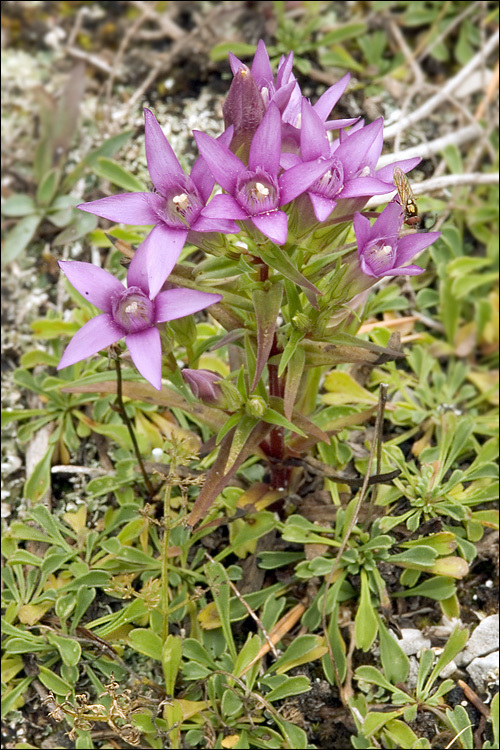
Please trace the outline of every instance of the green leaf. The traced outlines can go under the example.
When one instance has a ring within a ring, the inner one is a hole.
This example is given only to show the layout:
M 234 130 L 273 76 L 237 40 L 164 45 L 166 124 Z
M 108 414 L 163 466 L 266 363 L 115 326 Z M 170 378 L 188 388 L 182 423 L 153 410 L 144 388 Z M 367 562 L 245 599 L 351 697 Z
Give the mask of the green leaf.
M 238 678 L 245 669 L 253 660 L 257 655 L 261 646 L 261 642 L 259 636 L 256 634 L 248 634 L 246 642 L 238 655 L 233 668 L 233 674 Z M 265 697 L 269 699 L 269 695 Z
M 318 635 L 306 635 L 298 636 L 288 647 L 285 652 L 266 672 L 276 672 L 276 674 L 282 674 L 297 666 L 320 658 L 327 652 L 327 648 L 323 645 L 324 639 Z
M 311 689 L 309 678 L 305 676 L 295 676 L 293 677 L 287 677 L 285 681 L 265 695 L 266 700 L 271 702 L 278 700 L 282 700 L 293 695 L 303 694 Z
M 51 481 L 51 473 L 50 475 L 52 457 L 55 449 L 55 444 L 51 444 L 43 457 L 36 465 L 32 473 L 25 484 L 24 491 L 25 496 L 34 504 L 38 503 L 49 489 Z
M 1 212 L 3 216 L 10 217 L 23 217 L 35 213 L 37 209 L 36 205 L 32 198 L 25 194 L 13 194 L 1 204 Z
M 143 654 L 157 661 L 162 661 L 162 648 L 163 646 L 161 638 L 149 628 L 136 628 L 128 633 L 127 639 L 133 649 L 139 653 Z
M 268 423 L 282 427 L 290 430 L 295 433 L 300 435 L 306 437 L 306 433 L 299 428 L 291 422 L 285 417 L 273 409 L 267 407 L 262 417 L 262 420 Z
M 391 563 L 404 567 L 420 569 L 431 568 L 436 561 L 437 553 L 432 547 L 423 545 L 421 546 L 415 547 L 398 554 L 391 555 L 390 559 Z
M 376 637 L 378 629 L 378 624 L 371 598 L 367 573 L 363 568 L 360 572 L 361 578 L 361 590 L 359 603 L 355 618 L 355 638 L 356 646 L 364 651 L 368 651 Z
M 92 168 L 96 175 L 111 182 L 121 188 L 129 192 L 147 192 L 146 186 L 132 174 L 117 162 L 106 157 L 101 156 L 97 158 L 97 162 Z
M 398 747 L 405 748 L 415 748 L 418 741 L 418 737 L 406 723 L 397 719 L 390 719 L 384 726 L 384 734 L 389 736 L 393 742 L 395 742 Z
M 372 404 L 377 403 L 378 398 L 360 385 L 348 372 L 338 371 L 333 371 L 325 375 L 324 386 L 328 393 L 323 395 L 321 398 L 324 403 L 337 405 L 352 403 L 356 404 L 361 403 L 367 403 Z
M 299 347 L 293 351 L 287 366 L 284 395 L 284 412 L 287 419 L 291 420 L 295 403 L 299 389 L 304 369 L 305 359 L 305 353 L 303 349 Z
M 254 45 L 241 43 L 234 41 L 230 42 L 226 42 L 214 45 L 210 50 L 210 59 L 215 62 L 226 61 L 229 53 L 230 52 L 240 58 L 245 58 L 253 56 L 256 50 L 256 46 Z
M 60 170 L 54 168 L 49 171 L 43 178 L 38 187 L 36 197 L 36 201 L 39 206 L 46 207 L 50 205 L 55 197 L 61 175 Z
M 207 578 L 217 609 L 222 629 L 228 650 L 234 664 L 237 659 L 237 654 L 235 646 L 230 622 L 229 591 L 229 585 L 226 572 L 223 566 L 218 562 L 210 562 L 205 565 L 205 570 Z
M 2 265 L 6 265 L 19 257 L 28 245 L 35 235 L 41 220 L 41 216 L 32 214 L 34 215 L 28 215 L 23 218 L 8 232 L 3 241 L 1 253 L 1 259 Z
M 259 248 L 259 252 L 260 256 L 265 263 L 291 281 L 316 295 L 321 295 L 320 290 L 313 284 L 294 266 L 292 262 L 282 249 L 275 245 L 271 247 Z
M 442 670 L 454 659 L 457 654 L 461 652 L 464 648 L 469 636 L 469 631 L 467 628 L 461 629 L 457 625 L 450 636 L 447 642 L 426 683 L 425 690 L 429 690 Z
M 3 720 L 7 715 L 15 706 L 19 698 L 25 693 L 35 676 L 30 676 L 20 680 L 18 684 L 10 690 L 5 691 L 2 697 L 1 708 L 1 716 Z
M 76 666 L 79 662 L 81 655 L 81 646 L 79 642 L 70 638 L 60 636 L 55 633 L 49 632 L 47 635 L 47 641 L 56 647 L 64 663 L 69 666 Z
M 57 675 L 51 670 L 40 664 L 38 666 L 40 671 L 38 678 L 43 685 L 57 696 L 65 696 L 69 693 L 71 694 L 74 690 L 74 686 L 69 684 L 68 682 Z
M 257 352 L 255 373 L 250 387 L 250 391 L 254 391 L 269 357 L 273 342 L 277 320 L 281 305 L 283 296 L 283 284 L 278 282 L 271 285 L 267 290 L 255 289 L 251 292 L 255 310 L 257 329 Z
M 362 730 L 364 736 L 369 738 L 381 729 L 387 722 L 395 719 L 403 713 L 404 709 L 399 709 L 399 710 L 387 712 L 369 712 L 366 716 L 363 723 Z
M 170 633 L 165 640 L 162 651 L 162 663 L 165 680 L 165 688 L 167 695 L 173 695 L 177 676 L 182 659 L 182 653 L 183 643 L 181 638 Z
M 53 247 L 71 243 L 84 236 L 89 232 L 96 228 L 98 221 L 96 216 L 87 212 L 78 211 L 72 223 L 56 236 L 52 242 Z
M 468 713 L 462 705 L 456 705 L 453 710 L 449 708 L 446 711 L 446 715 L 458 735 L 458 739 L 461 745 L 465 750 L 474 747 L 474 741 L 471 722 Z
M 391 635 L 377 614 L 379 633 L 381 662 L 383 667 L 384 673 L 388 680 L 394 684 L 398 682 L 404 683 L 408 675 L 410 665 L 408 657 L 403 651 L 398 643 Z
M 452 578 L 441 576 L 435 576 L 410 589 L 391 593 L 391 596 L 395 597 L 418 596 L 416 595 L 425 596 L 437 600 L 444 600 L 449 598 L 455 594 L 456 590 L 455 585 Z

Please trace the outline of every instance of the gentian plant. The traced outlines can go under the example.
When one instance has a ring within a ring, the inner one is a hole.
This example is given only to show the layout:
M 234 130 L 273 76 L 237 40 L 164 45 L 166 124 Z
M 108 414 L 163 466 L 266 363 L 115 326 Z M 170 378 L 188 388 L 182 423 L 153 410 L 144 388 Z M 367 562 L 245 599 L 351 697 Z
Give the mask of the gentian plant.
M 322 367 L 354 361 L 374 362 L 401 356 L 398 351 L 377 346 L 352 336 L 352 311 L 362 300 L 361 295 L 383 277 L 422 273 L 421 267 L 407 264 L 440 235 L 436 232 L 422 234 L 404 227 L 403 209 L 396 197 L 381 214 L 362 213 L 369 197 L 394 191 L 393 166 L 406 172 L 419 163 L 418 157 L 375 170 L 383 146 L 382 119 L 367 125 L 361 119 L 333 120 L 330 112 L 348 85 L 349 75 L 327 90 L 314 105 L 303 96 L 292 72 L 293 54 L 282 59 L 274 78 L 265 44 L 260 41 L 251 69 L 231 54 L 234 77 L 223 109 L 226 128 L 217 139 L 198 131 L 193 132 L 200 155 L 187 177 L 151 110 L 145 109 L 145 139 L 147 163 L 155 191 L 120 194 L 79 205 L 80 209 L 115 222 L 153 226 L 129 263 L 126 288 L 105 270 L 76 262 L 62 262 L 61 267 L 74 287 L 104 313 L 86 324 L 67 347 L 58 367 L 71 365 L 124 338 L 137 371 L 157 390 L 183 393 L 187 414 L 194 413 L 189 401 L 197 399 L 223 411 L 218 422 L 217 455 L 189 517 L 191 527 L 201 519 L 245 459 L 256 452 L 268 458 L 272 486 L 283 489 L 289 485 L 291 474 L 287 461 L 298 435 L 309 440 L 308 445 L 331 439 L 314 421 L 315 393 Z M 169 323 L 206 308 L 222 329 L 206 344 L 192 327 Z M 229 377 L 199 367 L 200 356 L 208 348 L 229 347 Z M 189 359 L 183 377 L 179 377 L 179 359 L 172 356 L 172 337 L 175 332 Z M 197 249 L 192 262 L 179 263 L 182 251 L 187 260 Z M 161 339 L 168 343 L 162 367 Z M 164 283 L 189 287 L 162 289 Z

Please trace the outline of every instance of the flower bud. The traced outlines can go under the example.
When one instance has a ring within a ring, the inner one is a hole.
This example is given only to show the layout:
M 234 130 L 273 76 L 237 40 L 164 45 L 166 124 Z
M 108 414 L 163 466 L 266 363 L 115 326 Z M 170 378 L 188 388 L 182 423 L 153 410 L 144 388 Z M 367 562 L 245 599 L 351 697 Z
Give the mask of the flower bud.
M 292 323 L 297 329 L 302 332 L 306 332 L 310 329 L 311 325 L 310 321 L 308 317 L 305 313 L 297 313 L 293 316 Z
M 185 381 L 189 386 L 194 396 L 208 404 L 225 408 L 225 400 L 221 389 L 219 383 L 222 379 L 221 375 L 213 371 L 202 369 L 192 369 L 185 368 L 181 372 Z
M 243 404 L 243 398 L 237 387 L 232 383 L 221 379 L 219 385 L 225 398 L 225 408 L 230 411 L 237 411 Z
M 265 105 L 256 82 L 250 70 L 245 66 L 236 72 L 232 82 L 226 99 L 223 105 L 224 119 L 226 130 L 230 125 L 234 125 L 234 135 L 230 147 L 233 153 L 237 153 L 246 163 L 252 138 L 258 127 L 265 113 Z
M 264 414 L 267 408 L 267 404 L 263 398 L 258 396 L 252 396 L 245 405 L 245 411 L 248 416 L 257 418 L 261 418 Z

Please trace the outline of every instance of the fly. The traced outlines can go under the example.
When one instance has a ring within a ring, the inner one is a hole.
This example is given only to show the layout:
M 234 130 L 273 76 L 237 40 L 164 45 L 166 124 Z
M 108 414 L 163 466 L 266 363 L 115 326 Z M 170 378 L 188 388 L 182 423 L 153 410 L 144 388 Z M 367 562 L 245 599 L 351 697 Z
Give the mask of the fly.
M 421 222 L 421 218 L 418 213 L 418 208 L 408 179 L 405 173 L 399 167 L 395 167 L 393 175 L 399 198 L 399 202 L 402 207 L 404 216 L 404 223 L 409 226 L 418 227 Z

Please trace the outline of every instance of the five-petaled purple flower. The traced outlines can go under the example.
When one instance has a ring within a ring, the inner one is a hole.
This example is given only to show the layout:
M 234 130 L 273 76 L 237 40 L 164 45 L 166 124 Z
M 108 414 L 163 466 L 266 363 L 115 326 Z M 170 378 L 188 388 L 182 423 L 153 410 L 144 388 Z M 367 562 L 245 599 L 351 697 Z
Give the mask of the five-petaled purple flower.
M 156 225 L 136 252 L 144 256 L 148 267 L 150 292 L 155 296 L 160 290 L 172 266 L 172 259 L 177 260 L 190 231 L 232 233 L 238 232 L 238 225 L 225 217 L 207 218 L 202 211 L 214 187 L 214 180 L 202 158 L 198 159 L 193 166 L 190 176 L 186 175 L 155 117 L 149 110 L 145 108 L 145 145 L 148 168 L 156 193 L 123 193 L 78 205 L 79 209 L 116 222 L 138 225 Z M 220 136 L 223 143 L 230 141 L 232 129 Z
M 160 333 L 156 324 L 180 318 L 201 310 L 221 300 L 221 295 L 182 288 L 175 288 L 155 294 L 150 291 L 147 269 L 142 259 L 136 253 L 129 268 L 127 276 L 127 288 L 109 272 L 92 264 L 76 261 L 60 261 L 59 265 L 76 291 L 104 313 L 87 322 L 74 336 L 66 348 L 56 369 L 74 364 L 117 342 L 124 337 L 132 359 L 140 374 L 157 389 L 161 390 L 162 357 Z
M 415 265 L 403 266 L 419 252 L 432 244 L 442 234 L 438 232 L 414 233 L 399 237 L 404 217 L 400 205 L 393 201 L 381 213 L 371 226 L 369 219 L 356 212 L 354 219 L 354 229 L 357 241 L 358 258 L 361 269 L 365 275 L 376 278 L 387 276 L 410 275 L 417 275 L 425 270 Z
M 281 151 L 281 119 L 279 109 L 272 101 L 254 135 L 250 146 L 248 167 L 224 145 L 202 132 L 195 130 L 194 134 L 199 150 L 216 180 L 227 193 L 216 195 L 202 212 L 204 216 L 216 219 L 222 216 L 237 220 L 250 220 L 257 229 L 278 245 L 286 243 L 288 228 L 287 215 L 278 209 L 291 201 L 303 192 L 328 169 L 329 161 L 321 158 L 301 163 L 279 174 Z

